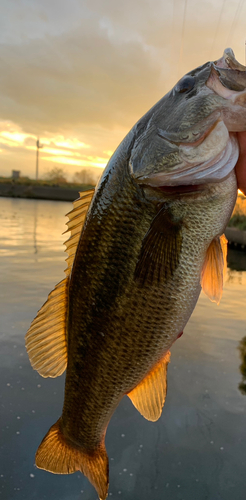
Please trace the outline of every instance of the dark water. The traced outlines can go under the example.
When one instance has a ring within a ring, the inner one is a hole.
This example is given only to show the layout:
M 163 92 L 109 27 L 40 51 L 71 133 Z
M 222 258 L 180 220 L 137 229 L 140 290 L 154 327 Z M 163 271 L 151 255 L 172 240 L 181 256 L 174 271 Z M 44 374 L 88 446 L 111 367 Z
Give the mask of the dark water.
M 127 397 L 122 400 L 109 425 L 106 441 L 110 462 L 110 481 L 109 498 L 132 500 L 232 500 L 245 500 L 246 496 L 246 360 L 246 340 L 246 254 L 234 251 L 229 254 L 229 268 L 222 301 L 219 307 L 212 303 L 202 294 L 184 334 L 173 347 L 168 377 L 168 393 L 162 417 L 157 423 L 150 423 L 140 416 Z M 24 336 L 33 318 L 54 285 L 63 278 L 64 258 L 63 248 L 64 214 L 72 208 L 70 203 L 0 198 L 0 273 L 1 279 L 0 300 L 0 363 L 1 405 L 0 496 L 5 499 L 97 500 L 96 492 L 79 472 L 69 476 L 55 475 L 36 469 L 34 462 L 35 451 L 47 430 L 58 418 L 62 409 L 64 377 L 43 380 L 30 366 L 24 345 Z

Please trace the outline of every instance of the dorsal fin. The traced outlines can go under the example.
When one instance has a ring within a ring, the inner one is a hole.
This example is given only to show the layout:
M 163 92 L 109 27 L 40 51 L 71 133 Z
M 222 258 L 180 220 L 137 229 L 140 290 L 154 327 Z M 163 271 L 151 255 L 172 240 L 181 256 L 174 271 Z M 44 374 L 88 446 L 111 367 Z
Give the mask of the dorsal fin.
M 170 351 L 168 351 L 165 356 L 148 374 L 131 392 L 127 394 L 136 408 L 146 420 L 157 421 L 161 415 L 166 396 L 167 388 L 167 367 L 170 360 Z
M 224 234 L 220 237 L 216 237 L 211 243 L 207 250 L 205 260 L 203 266 L 201 277 L 201 285 L 204 292 L 209 298 L 213 302 L 219 303 L 221 299 L 223 288 L 223 282 L 226 269 L 227 244 L 227 240 Z
M 44 377 L 55 377 L 60 375 L 65 371 L 67 363 L 67 348 L 66 329 L 68 302 L 69 279 L 78 243 L 87 212 L 95 190 L 92 190 L 80 193 L 80 198 L 73 203 L 74 207 L 72 211 L 68 214 L 69 220 L 67 224 L 68 228 L 66 232 L 71 231 L 71 236 L 65 243 L 68 256 L 66 260 L 68 265 L 65 271 L 67 277 L 61 281 L 48 296 L 47 300 L 41 308 L 32 323 L 25 337 L 26 347 L 32 367 L 38 371 L 38 373 Z
M 65 241 L 66 250 L 65 250 L 68 255 L 66 260 L 68 268 L 65 270 L 66 276 L 70 275 L 78 243 L 85 220 L 92 198 L 94 194 L 94 189 L 84 192 L 80 192 L 80 198 L 73 202 L 74 209 L 67 214 L 69 219 L 66 224 L 68 228 L 64 234 L 70 231 L 71 235 L 69 239 Z

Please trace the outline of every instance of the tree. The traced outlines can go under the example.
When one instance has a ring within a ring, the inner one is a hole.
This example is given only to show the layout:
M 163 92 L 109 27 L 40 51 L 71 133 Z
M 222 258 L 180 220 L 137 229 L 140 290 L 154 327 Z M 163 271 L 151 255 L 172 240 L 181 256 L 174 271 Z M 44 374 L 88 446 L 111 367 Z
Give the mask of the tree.
M 73 177 L 74 182 L 80 184 L 90 184 L 95 185 L 95 179 L 90 169 L 86 169 L 86 168 L 80 171 L 75 173 Z
M 66 173 L 62 168 L 58 167 L 54 167 L 54 168 L 48 171 L 45 175 L 45 180 L 47 180 L 55 183 L 56 184 L 62 184 L 67 183 Z

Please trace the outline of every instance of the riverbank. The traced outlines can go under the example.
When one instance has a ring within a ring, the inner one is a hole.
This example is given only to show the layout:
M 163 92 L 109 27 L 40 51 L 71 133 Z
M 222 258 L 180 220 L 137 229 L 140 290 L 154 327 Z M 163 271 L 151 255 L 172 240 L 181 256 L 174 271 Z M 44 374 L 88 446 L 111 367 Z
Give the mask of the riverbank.
M 78 186 L 75 189 L 74 185 L 71 187 L 55 185 L 42 185 L 33 182 L 29 184 L 9 182 L 0 182 L 0 196 L 3 197 L 23 198 L 62 201 L 73 201 L 79 197 L 79 191 L 90 189 L 94 186 Z M 246 249 L 246 231 L 233 227 L 227 227 L 225 233 L 229 246 L 244 250 Z
M 234 227 L 227 227 L 225 231 L 225 235 L 228 241 L 228 245 L 235 248 L 243 250 L 246 250 L 246 231 L 243 231 L 238 229 Z
M 79 197 L 79 192 L 87 189 L 91 189 L 92 186 L 83 186 L 71 187 L 55 185 L 42 185 L 31 183 L 33 184 L 13 183 L 7 183 L 0 182 L 0 196 L 5 197 L 21 198 L 38 199 L 48 200 L 63 201 L 73 201 Z

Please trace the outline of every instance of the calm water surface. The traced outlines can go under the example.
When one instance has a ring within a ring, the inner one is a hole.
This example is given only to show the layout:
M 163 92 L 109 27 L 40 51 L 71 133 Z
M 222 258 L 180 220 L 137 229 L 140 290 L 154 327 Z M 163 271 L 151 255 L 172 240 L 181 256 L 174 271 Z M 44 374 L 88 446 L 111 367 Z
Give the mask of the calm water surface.
M 229 267 L 222 301 L 219 307 L 212 303 L 202 294 L 182 338 L 173 346 L 168 378 L 168 393 L 162 417 L 157 423 L 150 423 L 141 417 L 127 397 L 123 398 L 109 425 L 106 442 L 110 463 L 110 481 L 109 498 L 129 500 L 227 500 L 245 500 L 246 496 L 246 324 L 246 255 L 235 251 L 229 253 Z M 46 299 L 49 292 L 63 277 L 65 253 L 62 244 L 65 238 L 60 234 L 66 229 L 64 216 L 71 208 L 71 203 L 0 198 L 0 273 L 1 279 L 0 300 L 0 365 L 1 403 L 0 497 L 9 500 L 13 499 L 96 500 L 96 493 L 85 477 L 78 473 L 68 476 L 55 475 L 36 469 L 34 463 L 35 451 L 48 429 L 61 414 L 63 398 L 64 376 L 54 379 L 44 379 L 31 369 L 24 345 L 24 336 L 37 311 Z

